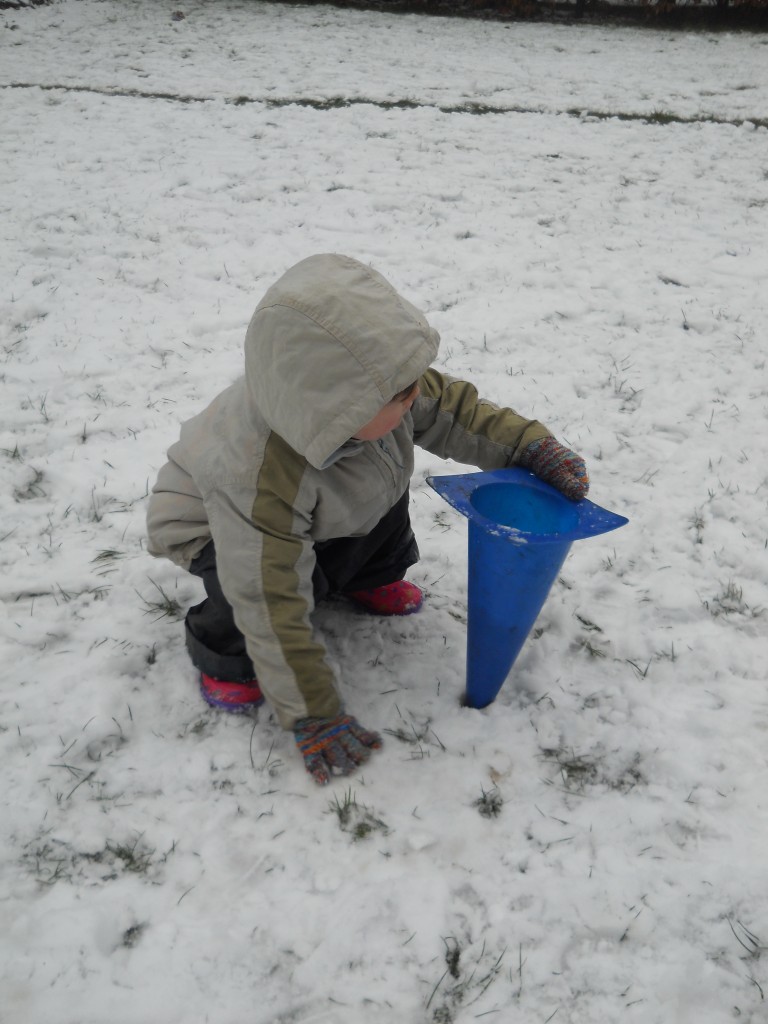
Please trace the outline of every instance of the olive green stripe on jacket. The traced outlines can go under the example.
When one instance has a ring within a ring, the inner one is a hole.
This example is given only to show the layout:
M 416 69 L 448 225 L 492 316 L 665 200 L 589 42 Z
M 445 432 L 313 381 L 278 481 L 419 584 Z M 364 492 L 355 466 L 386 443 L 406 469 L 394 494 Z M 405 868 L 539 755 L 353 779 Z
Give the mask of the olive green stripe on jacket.
M 483 470 L 499 468 L 517 462 L 524 449 L 533 441 L 550 435 L 550 431 L 539 421 L 525 418 L 511 409 L 498 407 L 494 403 L 479 398 L 476 388 L 469 382 L 455 379 L 430 368 L 419 380 L 421 395 L 412 410 L 416 443 L 437 455 L 474 465 Z
M 309 615 L 315 605 L 311 585 L 312 570 L 300 572 L 299 563 L 308 559 L 315 562 L 311 538 L 296 535 L 295 505 L 307 464 L 305 459 L 292 450 L 277 434 L 271 433 L 266 445 L 258 480 L 258 488 L 253 507 L 253 521 L 262 533 L 261 577 L 263 594 L 271 630 L 280 646 L 283 658 L 305 703 L 307 716 L 331 717 L 339 712 L 340 703 L 334 685 L 334 674 L 325 660 L 325 648 L 314 640 Z

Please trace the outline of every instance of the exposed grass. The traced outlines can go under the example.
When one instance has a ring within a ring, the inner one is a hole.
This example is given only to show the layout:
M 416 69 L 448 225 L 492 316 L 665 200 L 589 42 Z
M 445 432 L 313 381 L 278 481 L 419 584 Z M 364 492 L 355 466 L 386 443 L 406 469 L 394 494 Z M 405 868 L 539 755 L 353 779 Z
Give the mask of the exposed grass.
M 485 941 L 476 957 L 471 957 L 468 950 L 463 949 L 457 937 L 451 936 L 443 939 L 445 947 L 444 958 L 445 970 L 433 988 L 426 1002 L 427 1011 L 435 1003 L 431 1019 L 436 1024 L 453 1024 L 460 1009 L 465 1009 L 479 1001 L 501 972 L 506 946 L 498 955 L 486 949 Z
M 178 601 L 174 598 L 170 597 L 158 583 L 150 578 L 150 581 L 160 595 L 160 599 L 149 600 L 137 591 L 139 597 L 145 606 L 146 614 L 155 614 L 153 621 L 163 618 L 179 619 L 184 616 L 184 612 Z
M 481 816 L 488 818 L 494 818 L 498 817 L 503 806 L 503 799 L 497 787 L 494 786 L 491 790 L 487 791 L 483 789 L 480 797 L 473 802 L 473 806 L 477 808 Z
M 48 887 L 62 881 L 74 884 L 98 885 L 112 881 L 127 873 L 146 877 L 149 882 L 157 883 L 163 866 L 176 849 L 175 841 L 165 853 L 159 854 L 157 850 L 147 845 L 142 833 L 132 838 L 106 842 L 103 849 L 93 852 L 79 850 L 70 843 L 58 839 L 46 832 L 41 834 L 26 846 L 22 854 L 21 863 L 40 885 Z
M 124 553 L 114 549 L 106 549 L 98 552 L 95 557 L 91 559 L 91 564 L 95 566 L 96 573 L 101 577 L 113 574 L 119 570 L 115 563 L 126 557 Z
M 542 760 L 556 766 L 556 773 L 552 778 L 545 780 L 546 784 L 557 786 L 565 791 L 583 794 L 588 788 L 600 786 L 626 793 L 645 781 L 640 768 L 640 754 L 635 755 L 633 759 L 622 767 L 609 767 L 604 758 L 599 751 L 588 755 L 579 754 L 572 750 L 546 748 L 541 751 Z
M 336 814 L 342 831 L 348 833 L 354 841 L 363 840 L 378 832 L 385 835 L 389 833 L 389 829 L 385 822 L 378 818 L 366 807 L 358 804 L 354 792 L 349 788 L 340 801 L 338 795 L 329 805 L 329 810 Z
M 122 936 L 121 945 L 126 948 L 133 948 L 140 940 L 147 927 L 147 922 L 138 922 L 126 929 Z
M 361 106 L 368 106 L 387 111 L 431 109 L 444 114 L 468 114 L 476 116 L 514 114 L 543 114 L 560 113 L 579 120 L 615 120 L 665 126 L 696 124 L 726 124 L 738 127 L 749 125 L 758 128 L 768 127 L 768 118 L 727 118 L 705 113 L 687 116 L 664 110 L 655 110 L 649 113 L 630 111 L 611 111 L 576 107 L 560 111 L 550 111 L 543 108 L 468 102 L 457 104 L 438 104 L 405 99 L 385 100 L 369 97 L 350 97 L 338 96 L 323 98 L 303 96 L 270 97 L 241 95 L 227 98 L 226 102 L 236 106 L 255 104 L 277 109 L 294 106 L 320 111 L 333 111 Z M 185 95 L 134 89 L 27 82 L 13 82 L 5 88 L 89 93 L 117 97 L 170 101 L 183 104 L 217 102 L 213 97 Z M 37 407 L 42 416 L 46 416 L 45 403 L 39 401 Z
M 14 491 L 14 499 L 19 502 L 27 501 L 39 498 L 46 497 L 46 493 L 41 485 L 44 478 L 44 472 L 31 466 L 31 475 L 24 486 L 17 487 Z
M 711 615 L 716 618 L 723 616 L 740 615 L 750 618 L 757 618 L 763 614 L 764 609 L 760 607 L 753 608 L 744 600 L 743 589 L 730 579 L 713 598 L 702 602 Z
M 0 453 L 5 455 L 12 460 L 22 462 L 24 461 L 17 442 L 13 449 L 0 448 Z
M 397 711 L 404 724 L 394 729 L 383 729 L 384 733 L 411 747 L 410 760 L 421 760 L 431 756 L 431 751 L 436 747 L 443 751 L 447 749 L 432 728 L 430 718 L 419 721 L 411 716 L 410 721 L 406 720 L 399 708 L 395 705 Z
M 606 652 L 598 646 L 589 637 L 582 637 L 577 640 L 577 646 L 592 658 L 603 658 L 606 656 Z

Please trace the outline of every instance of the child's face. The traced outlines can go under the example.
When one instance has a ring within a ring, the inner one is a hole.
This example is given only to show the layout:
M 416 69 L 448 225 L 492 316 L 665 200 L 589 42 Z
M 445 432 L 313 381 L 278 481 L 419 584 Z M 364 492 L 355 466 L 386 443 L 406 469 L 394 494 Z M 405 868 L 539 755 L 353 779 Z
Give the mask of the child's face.
M 419 386 L 415 383 L 389 401 L 377 414 L 354 435 L 354 439 L 365 441 L 378 440 L 399 426 L 404 416 L 410 409 L 420 392 Z

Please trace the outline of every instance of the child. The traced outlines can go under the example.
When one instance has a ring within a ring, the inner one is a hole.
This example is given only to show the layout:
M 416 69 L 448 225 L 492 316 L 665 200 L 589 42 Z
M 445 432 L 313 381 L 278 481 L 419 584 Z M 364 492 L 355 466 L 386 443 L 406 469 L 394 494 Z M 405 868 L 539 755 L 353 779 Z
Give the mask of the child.
M 266 698 L 284 727 L 293 731 L 308 770 L 320 785 L 366 761 L 382 740 L 344 713 L 322 642 L 312 631 L 311 614 L 317 602 L 329 595 L 342 595 L 377 615 L 404 615 L 419 611 L 422 591 L 403 577 L 419 557 L 407 510 L 414 442 L 437 455 L 488 470 L 517 464 L 528 468 L 576 501 L 587 493 L 588 479 L 582 458 L 560 445 L 542 424 L 478 399 L 475 387 L 429 368 L 437 354 L 439 338 L 422 314 L 373 269 L 342 255 L 315 255 L 292 267 L 268 290 L 252 317 L 245 340 L 245 374 L 184 425 L 153 488 L 148 514 L 149 550 L 202 578 L 208 598 L 186 615 L 186 638 L 191 659 L 201 673 L 201 693 L 210 705 L 234 712 L 254 708 Z

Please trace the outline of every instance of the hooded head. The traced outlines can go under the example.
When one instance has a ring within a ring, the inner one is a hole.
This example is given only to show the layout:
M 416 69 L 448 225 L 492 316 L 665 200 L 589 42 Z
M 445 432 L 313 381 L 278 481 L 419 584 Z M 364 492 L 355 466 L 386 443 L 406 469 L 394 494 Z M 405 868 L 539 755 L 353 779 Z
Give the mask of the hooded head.
M 251 319 L 245 341 L 245 365 L 248 396 L 271 428 L 317 469 L 397 394 L 423 374 L 437 355 L 439 338 L 422 313 L 400 295 L 380 274 L 349 256 L 326 254 L 309 257 L 288 270 L 266 293 Z

